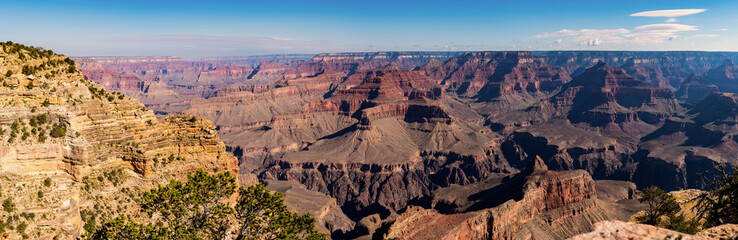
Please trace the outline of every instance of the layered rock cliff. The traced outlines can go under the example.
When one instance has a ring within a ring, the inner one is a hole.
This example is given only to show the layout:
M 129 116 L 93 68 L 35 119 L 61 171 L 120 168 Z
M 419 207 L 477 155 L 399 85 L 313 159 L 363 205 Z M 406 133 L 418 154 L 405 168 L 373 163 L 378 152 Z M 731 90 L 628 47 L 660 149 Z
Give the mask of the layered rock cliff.
M 500 111 L 523 108 L 540 99 L 558 88 L 569 80 L 568 75 L 564 74 L 559 68 L 548 66 L 543 59 L 535 56 L 529 52 L 470 52 L 458 57 L 452 58 L 443 63 L 437 62 L 430 62 L 418 68 L 437 81 L 445 87 L 447 91 L 453 91 L 460 95 L 474 98 L 478 100 L 476 105 L 480 112 L 486 115 L 493 115 Z
M 597 200 L 595 184 L 591 177 L 584 171 L 555 172 L 548 170 L 540 157 L 525 172 L 505 179 L 498 184 L 471 195 L 469 199 L 477 199 L 475 204 L 466 213 L 442 214 L 435 211 L 414 207 L 407 209 L 391 226 L 385 238 L 392 239 L 540 239 L 545 238 L 560 239 L 592 230 L 594 223 L 604 220 L 618 218 L 617 210 L 613 205 Z M 506 189 L 508 196 L 499 196 L 492 192 Z M 483 207 L 491 202 L 501 202 L 498 206 Z
M 14 205 L 12 211 L 0 213 L 5 217 L 20 214 L 26 217 L 9 222 L 7 226 L 26 225 L 25 229 L 16 231 L 19 236 L 46 239 L 54 238 L 71 239 L 80 236 L 84 222 L 98 222 L 119 214 L 136 211 L 132 199 L 138 192 L 174 178 L 181 178 L 192 169 L 238 172 L 236 159 L 226 151 L 210 121 L 193 116 L 171 116 L 161 122 L 137 100 L 118 93 L 109 93 L 101 86 L 86 79 L 70 59 L 47 50 L 3 42 L 0 54 L 0 72 L 6 73 L 0 79 L 3 83 L 0 98 L 0 172 L 4 179 L 0 183 L 3 190 L 2 197 Z
M 707 75 L 729 82 L 731 75 L 726 58 L 736 58 L 733 53 L 677 52 L 576 52 L 370 53 L 321 54 L 308 60 L 289 61 L 277 58 L 257 64 L 238 59 L 209 64 L 162 62 L 121 64 L 107 70 L 109 76 L 120 75 L 110 86 L 142 88 L 137 83 L 142 80 L 150 95 L 163 88 L 172 90 L 184 100 L 150 105 L 160 115 L 181 112 L 212 119 L 229 150 L 238 156 L 241 175 L 256 174 L 263 180 L 278 180 L 303 185 L 305 189 L 283 188 L 308 195 L 332 197 L 349 220 L 347 224 L 324 223 L 336 238 L 360 235 L 365 231 L 386 231 L 387 224 L 408 206 L 421 206 L 435 210 L 418 210 L 422 216 L 444 218 L 435 226 L 445 231 L 447 223 L 459 224 L 477 215 L 465 215 L 504 203 L 472 207 L 474 201 L 438 197 L 440 192 L 456 193 L 504 181 L 498 176 L 521 171 L 538 156 L 553 170 L 583 169 L 595 178 L 633 181 L 640 187 L 655 185 L 671 190 L 704 187 L 697 175 L 719 163 L 732 163 L 735 142 L 730 115 L 736 107 L 729 96 L 718 94 L 703 104 L 683 104 L 678 98 L 693 103 L 719 89 L 716 83 L 705 80 Z M 634 185 L 601 196 L 612 200 L 632 196 Z M 334 207 L 328 204 L 305 211 L 321 214 L 333 211 Z M 552 227 L 540 231 L 553 232 L 556 237 L 571 236 Z M 676 95 L 671 89 L 685 80 L 683 87 Z M 538 227 L 525 228 L 532 232 L 540 235 Z M 714 67 L 713 74 L 701 74 Z
M 279 140 L 284 147 L 288 144 L 298 146 L 287 151 L 267 153 L 260 175 L 262 179 L 275 179 L 302 182 L 310 189 L 325 193 L 337 199 L 349 216 L 356 220 L 368 214 L 379 213 L 384 216 L 405 207 L 411 200 L 427 196 L 432 189 L 454 183 L 465 183 L 479 181 L 492 172 L 515 170 L 493 158 L 495 149 L 494 134 L 466 121 L 454 112 L 446 112 L 445 101 L 456 101 L 445 96 L 438 85 L 420 72 L 400 68 L 392 64 L 379 69 L 358 71 L 339 84 L 338 90 L 329 98 L 309 103 L 295 113 L 277 116 L 263 128 L 245 133 L 262 138 L 266 136 Z
M 540 156 L 555 170 L 585 169 L 597 179 L 606 178 L 633 181 L 640 185 L 645 183 L 638 176 L 647 172 L 636 172 L 633 159 L 639 159 L 644 167 L 656 163 L 642 158 L 639 152 L 641 137 L 655 130 L 671 116 L 682 114 L 686 111 L 679 103 L 670 89 L 651 87 L 627 74 L 624 70 L 615 68 L 601 62 L 587 70 L 562 87 L 561 91 L 551 97 L 523 110 L 513 111 L 488 119 L 493 129 L 510 134 L 502 144 L 503 153 L 513 166 L 520 166 L 535 156 Z M 675 174 L 670 170 L 664 170 L 667 175 Z
M 736 160 L 737 138 L 738 130 L 736 126 L 738 119 L 738 96 L 733 93 L 713 93 L 698 103 L 683 117 L 676 117 L 668 119 L 663 126 L 642 138 L 641 153 L 643 157 L 659 163 L 664 168 L 669 168 L 675 177 L 667 178 L 660 176 L 650 176 L 644 173 L 643 181 L 649 184 L 657 184 L 672 190 L 684 188 L 702 188 L 706 184 L 699 178 L 699 174 L 712 168 L 717 164 L 724 163 L 732 165 L 737 164 Z M 642 167 L 643 171 L 654 168 L 655 167 Z
M 549 65 L 561 67 L 574 78 L 600 61 L 606 62 L 614 66 L 618 66 L 637 79 L 657 87 L 671 87 L 676 88 L 692 74 L 700 74 L 719 65 L 726 59 L 738 59 L 738 54 L 731 52 L 706 52 L 684 51 L 546 51 L 533 53 L 545 59 Z M 664 85 L 668 82 L 670 86 Z
M 735 65 L 731 59 L 726 59 L 723 64 L 700 75 L 692 75 L 687 81 L 683 82 L 677 94 L 684 101 L 691 103 L 697 102 L 703 99 L 711 93 L 716 92 L 723 92 L 738 93 L 738 66 Z

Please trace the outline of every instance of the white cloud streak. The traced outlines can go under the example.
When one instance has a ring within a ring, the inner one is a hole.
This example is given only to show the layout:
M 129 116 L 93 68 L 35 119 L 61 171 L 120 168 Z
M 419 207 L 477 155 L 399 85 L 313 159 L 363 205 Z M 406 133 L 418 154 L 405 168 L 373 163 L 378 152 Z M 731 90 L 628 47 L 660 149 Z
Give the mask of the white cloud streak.
M 630 16 L 645 17 L 667 17 L 672 18 L 690 15 L 700 13 L 705 11 L 708 9 L 673 9 L 671 10 L 660 10 L 640 12 L 636 13 L 630 14 Z
M 638 26 L 631 30 L 622 28 L 618 29 L 589 29 L 573 30 L 565 29 L 554 32 L 535 35 L 534 38 L 559 38 L 553 43 L 560 47 L 593 46 L 608 45 L 606 46 L 630 44 L 642 45 L 660 43 L 678 38 L 680 33 L 699 30 L 697 26 L 678 24 L 665 23 L 661 24 L 654 24 Z

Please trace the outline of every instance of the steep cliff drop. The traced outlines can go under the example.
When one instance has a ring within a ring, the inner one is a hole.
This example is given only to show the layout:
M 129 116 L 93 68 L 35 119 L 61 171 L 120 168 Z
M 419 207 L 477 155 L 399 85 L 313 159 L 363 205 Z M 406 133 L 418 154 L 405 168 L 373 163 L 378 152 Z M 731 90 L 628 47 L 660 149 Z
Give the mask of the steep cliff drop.
M 391 226 L 386 236 L 387 239 L 561 239 L 592 230 L 595 223 L 603 220 L 628 218 L 626 214 L 615 205 L 598 199 L 594 180 L 584 171 L 578 170 L 561 172 L 549 171 L 541 159 L 537 157 L 524 172 L 504 178 L 496 184 L 486 184 L 477 191 L 457 191 L 454 197 L 459 199 L 453 203 L 464 203 L 446 205 L 461 213 L 442 214 L 435 210 L 427 210 L 417 207 L 408 208 Z M 466 190 L 475 189 L 472 185 L 463 188 Z
M 47 50 L 4 42 L 0 51 L 0 70 L 3 74 L 0 95 L 0 183 L 3 199 L 9 199 L 13 206 L 0 214 L 3 219 L 20 213 L 26 225 L 23 237 L 74 239 L 82 234 L 84 221 L 96 222 L 135 210 L 134 198 L 139 192 L 172 179 L 181 179 L 192 169 L 205 169 L 209 171 L 228 171 L 238 174 L 237 159 L 227 152 L 210 121 L 190 115 L 172 116 L 160 121 L 136 99 L 117 93 L 106 92 L 103 87 L 90 81 L 77 70 L 72 60 Z M 253 180 L 241 174 L 242 184 Z

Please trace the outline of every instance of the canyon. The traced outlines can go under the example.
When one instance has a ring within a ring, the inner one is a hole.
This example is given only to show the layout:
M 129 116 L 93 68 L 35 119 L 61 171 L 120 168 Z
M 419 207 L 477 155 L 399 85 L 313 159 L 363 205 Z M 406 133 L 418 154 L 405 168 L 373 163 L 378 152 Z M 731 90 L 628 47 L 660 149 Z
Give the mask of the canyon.
M 0 124 L 7 130 L 17 121 L 23 128 L 40 114 L 48 114 L 53 126 L 66 125 L 67 135 L 42 142 L 35 136 L 3 146 L 0 168 L 10 181 L 3 182 L 3 189 L 24 186 L 32 190 L 15 191 L 19 197 L 45 190 L 38 182 L 49 176 L 57 190 L 45 195 L 54 200 L 42 208 L 31 202 L 18 202 L 19 209 L 61 217 L 48 221 L 58 225 L 33 225 L 28 228 L 45 236 L 79 237 L 86 212 L 99 209 L 102 202 L 115 202 L 117 206 L 127 206 L 124 189 L 151 187 L 197 168 L 237 173 L 243 187 L 262 181 L 271 191 L 283 192 L 289 209 L 316 216 L 318 229 L 335 239 L 563 239 L 593 231 L 603 232 L 644 208 L 635 199 L 635 190 L 654 185 L 670 191 L 708 186 L 698 175 L 720 164 L 736 165 L 738 93 L 735 83 L 737 53 L 703 52 L 552 51 L 548 52 L 505 51 L 499 52 L 388 52 L 205 58 L 195 60 L 167 57 L 66 57 L 55 55 L 22 62 L 18 56 L 5 53 L 0 71 L 18 73 L 4 78 Z M 43 66 L 43 70 L 34 74 L 21 74 L 23 66 Z M 123 208 L 103 211 L 106 216 L 126 212 Z M 122 174 L 122 181 L 104 179 Z

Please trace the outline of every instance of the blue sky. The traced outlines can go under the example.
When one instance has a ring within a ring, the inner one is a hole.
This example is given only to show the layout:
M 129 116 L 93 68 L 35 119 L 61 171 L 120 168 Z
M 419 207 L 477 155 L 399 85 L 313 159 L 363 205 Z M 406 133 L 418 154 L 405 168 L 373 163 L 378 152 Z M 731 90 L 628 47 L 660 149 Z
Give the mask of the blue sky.
M 283 53 L 302 53 L 403 50 L 460 51 L 495 50 L 683 50 L 738 51 L 738 0 L 699 1 L 662 0 L 578 1 L 535 1 L 531 0 L 497 1 L 456 0 L 452 1 L 364 1 L 306 1 L 271 0 L 251 1 L 163 1 L 115 0 L 71 1 L 59 0 L 37 1 L 5 1 L 0 1 L 0 40 L 8 40 L 46 47 L 71 56 L 92 56 L 175 55 L 187 57 L 227 56 Z

